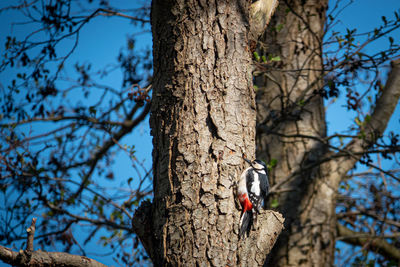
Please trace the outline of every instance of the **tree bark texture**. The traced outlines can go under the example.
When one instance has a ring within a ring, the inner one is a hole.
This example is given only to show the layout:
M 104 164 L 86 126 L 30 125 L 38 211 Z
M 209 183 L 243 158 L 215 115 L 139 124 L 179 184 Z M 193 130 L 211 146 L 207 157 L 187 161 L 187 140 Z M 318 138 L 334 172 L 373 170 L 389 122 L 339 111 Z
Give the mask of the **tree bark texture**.
M 283 218 L 271 210 L 261 214 L 256 228 L 246 240 L 239 241 L 238 228 L 240 208 L 234 197 L 234 184 L 246 166 L 242 157 L 252 158 L 255 153 L 255 94 L 253 89 L 247 38 L 249 26 L 249 1 L 191 1 L 181 0 L 173 1 L 155 0 L 152 5 L 152 17 L 154 69 L 153 91 L 150 123 L 153 137 L 154 203 L 145 203 L 138 211 L 133 222 L 134 227 L 156 266 L 253 266 L 262 265 L 282 227 Z M 259 232 L 265 233 L 261 238 Z
M 335 223 L 335 192 L 336 184 L 332 185 L 319 166 L 311 167 L 328 151 L 319 141 L 301 136 L 313 136 L 323 139 L 326 135 L 326 127 L 323 100 L 321 96 L 315 93 L 321 88 L 323 71 L 321 47 L 323 34 L 327 1 L 308 0 L 304 1 L 280 1 L 280 5 L 271 22 L 268 33 L 263 41 L 267 46 L 263 48 L 269 55 L 280 56 L 281 60 L 275 65 L 276 71 L 272 70 L 265 76 L 257 78 L 256 82 L 260 89 L 257 98 L 259 139 L 257 139 L 258 157 L 268 159 L 277 159 L 277 164 L 271 174 L 273 185 L 285 183 L 283 187 L 290 191 L 279 194 L 279 209 L 285 217 L 285 228 L 268 260 L 269 266 L 331 266 L 334 251 Z

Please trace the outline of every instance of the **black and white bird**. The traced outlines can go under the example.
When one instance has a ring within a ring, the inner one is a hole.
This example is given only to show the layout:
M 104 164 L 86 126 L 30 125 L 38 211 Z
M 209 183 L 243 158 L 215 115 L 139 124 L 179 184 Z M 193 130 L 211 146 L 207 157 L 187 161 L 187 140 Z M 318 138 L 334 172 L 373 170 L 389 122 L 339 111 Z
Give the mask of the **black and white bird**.
M 239 236 L 244 237 L 245 233 L 250 231 L 253 221 L 256 221 L 256 217 L 262 207 L 262 203 L 266 201 L 269 189 L 268 172 L 267 167 L 263 161 L 259 160 L 250 161 L 245 159 L 251 166 L 246 169 L 241 175 L 238 186 L 237 192 L 239 201 L 243 209 L 242 214 L 240 221 L 240 225 Z

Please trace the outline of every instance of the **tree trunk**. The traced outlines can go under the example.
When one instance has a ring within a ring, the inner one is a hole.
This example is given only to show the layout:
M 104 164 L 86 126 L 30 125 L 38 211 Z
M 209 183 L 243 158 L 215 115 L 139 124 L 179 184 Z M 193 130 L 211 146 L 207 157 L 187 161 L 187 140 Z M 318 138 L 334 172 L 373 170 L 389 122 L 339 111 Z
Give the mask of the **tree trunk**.
M 155 0 L 152 7 L 154 71 L 152 103 L 150 121 L 153 137 L 154 203 L 144 203 L 135 215 L 133 225 L 156 266 L 253 266 L 262 265 L 282 226 L 282 217 L 272 211 L 261 214 L 257 227 L 247 239 L 239 241 L 238 230 L 240 207 L 235 201 L 233 186 L 246 166 L 241 157 L 253 158 L 255 153 L 255 97 L 250 70 L 251 60 L 247 42 L 249 1 L 193 1 L 179 0 L 175 1 Z
M 323 34 L 327 1 L 296 1 L 282 1 L 269 27 L 270 30 L 264 40 L 266 52 L 274 56 L 280 56 L 281 61 L 274 65 L 278 70 L 271 70 L 266 76 L 257 78 L 257 84 L 260 88 L 257 98 L 259 139 L 257 138 L 258 156 L 269 160 L 276 159 L 278 163 L 271 173 L 273 185 L 286 183 L 282 188 L 290 190 L 279 195 L 279 209 L 285 217 L 285 228 L 268 260 L 268 266 L 332 266 L 335 241 L 335 194 L 338 184 L 336 180 L 329 179 L 322 166 L 315 164 L 328 150 L 316 139 L 326 137 L 326 127 L 323 100 L 318 93 L 322 83 L 323 65 L 321 47 Z M 303 138 L 314 135 L 315 139 Z

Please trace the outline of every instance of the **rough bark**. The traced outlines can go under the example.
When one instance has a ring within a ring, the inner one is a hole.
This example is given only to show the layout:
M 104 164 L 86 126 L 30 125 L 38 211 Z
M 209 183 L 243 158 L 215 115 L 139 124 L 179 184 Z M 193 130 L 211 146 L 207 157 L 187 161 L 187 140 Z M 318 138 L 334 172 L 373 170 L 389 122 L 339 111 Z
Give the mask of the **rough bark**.
M 326 10 L 328 1 L 280 1 L 280 5 L 270 25 L 270 30 L 263 42 L 267 44 L 266 52 L 274 56 L 280 56 L 281 61 L 276 64 L 278 71 L 271 71 L 265 76 L 257 79 L 257 84 L 260 88 L 257 101 L 259 113 L 258 120 L 259 139 L 257 144 L 259 157 L 269 160 L 276 159 L 278 163 L 271 173 L 273 185 L 285 182 L 290 191 L 279 194 L 279 209 L 285 217 L 285 228 L 268 260 L 268 266 L 331 266 L 334 249 L 335 214 L 334 197 L 335 191 L 319 167 L 309 168 L 323 156 L 327 150 L 325 146 L 315 139 L 303 138 L 301 136 L 313 136 L 322 138 L 326 136 L 325 116 L 322 97 L 314 93 L 321 87 L 322 67 L 321 46 Z
M 135 214 L 133 225 L 156 266 L 254 266 L 261 265 L 282 228 L 282 216 L 272 211 L 263 212 L 259 218 L 256 228 L 246 240 L 239 241 L 238 230 L 240 208 L 234 197 L 234 185 L 245 165 L 242 157 L 253 158 L 255 151 L 255 98 L 250 70 L 251 60 L 248 47 L 249 0 L 235 1 L 160 1 L 153 1 L 152 15 L 154 69 L 153 92 L 150 122 L 153 137 L 154 197 L 153 204 L 147 203 Z

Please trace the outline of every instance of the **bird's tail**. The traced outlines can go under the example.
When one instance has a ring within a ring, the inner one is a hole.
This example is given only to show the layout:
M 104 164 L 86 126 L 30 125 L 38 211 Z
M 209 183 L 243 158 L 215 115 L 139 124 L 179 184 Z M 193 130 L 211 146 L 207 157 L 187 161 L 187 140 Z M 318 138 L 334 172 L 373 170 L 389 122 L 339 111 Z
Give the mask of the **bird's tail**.
M 239 236 L 240 238 L 244 237 L 246 233 L 249 234 L 253 220 L 253 214 L 252 210 L 247 210 L 249 211 L 244 212 L 241 217 L 240 222 Z

